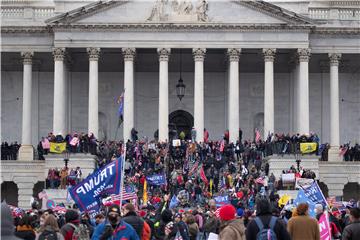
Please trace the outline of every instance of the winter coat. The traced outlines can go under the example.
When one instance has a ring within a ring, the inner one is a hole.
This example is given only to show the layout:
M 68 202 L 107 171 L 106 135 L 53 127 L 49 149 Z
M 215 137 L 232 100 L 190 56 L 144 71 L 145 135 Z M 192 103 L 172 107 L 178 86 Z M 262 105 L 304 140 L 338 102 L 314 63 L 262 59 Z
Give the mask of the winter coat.
M 274 230 L 275 233 L 278 239 L 287 240 L 291 240 L 290 236 L 286 229 L 286 227 L 281 219 L 278 218 L 275 225 Z M 256 237 L 259 231 L 259 229 L 254 219 L 247 225 L 246 234 L 246 239 L 249 240 L 256 240 Z M 268 214 L 264 215 L 258 216 L 262 222 L 265 227 L 267 223 L 268 224 L 269 224 L 272 216 L 271 214 Z
M 48 225 L 48 226 L 45 227 L 44 231 L 52 232 L 56 233 L 57 239 L 60 240 L 64 240 L 64 239 L 63 235 L 59 232 L 56 232 L 55 229 L 54 231 L 52 227 Z M 36 234 L 36 240 L 38 240 L 40 236 L 43 232 L 40 232 Z
M 119 224 L 116 229 L 115 229 L 111 235 L 112 236 L 106 239 L 108 240 L 140 240 L 140 239 L 137 234 L 133 227 L 127 223 L 121 220 Z M 104 233 L 106 228 L 110 226 L 111 227 L 110 223 L 107 220 L 97 226 L 92 237 L 92 240 L 97 240 L 101 239 L 102 234 Z
M 308 216 L 301 215 L 301 216 L 292 217 L 288 222 L 287 228 L 292 240 L 301 240 L 305 239 L 310 240 L 320 240 L 320 235 L 319 226 L 317 220 Z
M 144 221 L 138 216 L 137 216 L 135 212 L 130 212 L 128 213 L 121 219 L 132 226 L 138 235 L 140 239 L 142 235 L 143 225 L 144 227 Z
M 217 234 L 219 230 L 219 227 L 220 223 L 218 218 L 214 217 L 210 217 L 208 218 L 207 218 L 205 223 L 204 226 L 204 232 L 209 233 L 215 233 Z
M 233 219 L 235 220 L 225 221 L 221 223 L 220 229 L 219 240 L 245 240 L 245 227 L 242 219 Z
M 31 226 L 27 226 L 23 225 L 25 226 L 17 226 L 16 230 L 15 235 L 16 236 L 22 239 L 27 240 L 35 240 L 36 236 L 35 232 L 34 231 Z
M 352 223 L 351 223 L 345 227 L 344 232 L 343 230 L 342 240 L 351 240 L 360 239 L 360 221 L 356 221 Z

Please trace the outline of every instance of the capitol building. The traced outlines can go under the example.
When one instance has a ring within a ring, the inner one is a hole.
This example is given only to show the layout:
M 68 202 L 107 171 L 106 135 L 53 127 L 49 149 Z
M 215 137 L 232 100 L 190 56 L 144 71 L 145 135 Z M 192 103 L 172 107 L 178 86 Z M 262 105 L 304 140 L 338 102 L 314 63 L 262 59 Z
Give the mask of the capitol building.
M 142 136 L 152 140 L 156 134 L 160 141 L 168 140 L 168 133 L 171 128 L 189 133 L 193 126 L 197 132 L 197 140 L 202 141 L 204 127 L 210 132 L 210 139 L 221 139 L 225 130 L 229 130 L 230 141 L 237 141 L 239 129 L 243 130 L 243 139 L 252 139 L 257 128 L 264 138 L 269 133 L 317 133 L 322 143 L 330 143 L 329 161 L 321 162 L 314 156 L 303 159 L 303 165 L 315 170 L 318 180 L 327 188 L 329 196 L 342 196 L 347 192 L 360 192 L 360 162 L 343 162 L 338 155 L 340 144 L 360 142 L 360 1 L 354 0 L 179 0 L 1 0 L 1 141 L 21 143 L 18 161 L 1 161 L 2 195 L 13 195 L 19 206 L 28 208 L 30 199 L 40 190 L 49 168 L 64 162 L 48 159 L 42 162 L 34 158 L 33 147 L 50 132 L 64 135 L 75 132 L 93 133 L 101 140 L 129 140 L 132 127 Z M 277 171 L 287 168 L 295 162 L 294 157 L 285 160 L 275 156 L 268 161 L 274 161 L 272 167 Z M 123 94 L 124 98 L 123 122 L 119 128 L 118 98 Z M 79 165 L 86 157 L 78 156 Z

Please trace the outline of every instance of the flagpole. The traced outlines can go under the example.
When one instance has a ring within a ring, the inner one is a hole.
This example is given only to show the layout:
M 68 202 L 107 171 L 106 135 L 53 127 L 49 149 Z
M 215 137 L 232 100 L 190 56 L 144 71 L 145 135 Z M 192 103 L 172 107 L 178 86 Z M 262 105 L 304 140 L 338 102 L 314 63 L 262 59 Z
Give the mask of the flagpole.
M 124 168 L 126 157 L 126 144 L 124 141 L 123 145 L 124 143 L 123 147 L 124 151 L 122 161 L 123 161 L 121 166 L 121 176 L 120 180 L 121 178 L 120 187 L 120 209 L 122 209 L 123 192 L 124 178 Z

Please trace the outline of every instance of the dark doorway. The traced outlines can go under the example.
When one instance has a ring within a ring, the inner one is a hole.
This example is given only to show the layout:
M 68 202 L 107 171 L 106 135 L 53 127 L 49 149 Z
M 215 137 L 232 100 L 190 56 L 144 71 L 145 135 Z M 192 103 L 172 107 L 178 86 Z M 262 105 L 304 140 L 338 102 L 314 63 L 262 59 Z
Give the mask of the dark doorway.
M 344 186 L 343 193 L 343 200 L 345 201 L 349 201 L 351 199 L 360 199 L 360 185 L 356 182 L 349 182 Z
M 7 204 L 15 206 L 18 206 L 18 188 L 17 184 L 11 181 L 4 181 L 1 185 L 1 202 L 5 200 Z
M 169 130 L 174 129 L 176 130 L 178 135 L 183 131 L 185 134 L 185 139 L 191 139 L 191 130 L 193 126 L 194 122 L 194 118 L 193 117 L 190 113 L 183 110 L 179 110 L 172 112 L 169 116 Z

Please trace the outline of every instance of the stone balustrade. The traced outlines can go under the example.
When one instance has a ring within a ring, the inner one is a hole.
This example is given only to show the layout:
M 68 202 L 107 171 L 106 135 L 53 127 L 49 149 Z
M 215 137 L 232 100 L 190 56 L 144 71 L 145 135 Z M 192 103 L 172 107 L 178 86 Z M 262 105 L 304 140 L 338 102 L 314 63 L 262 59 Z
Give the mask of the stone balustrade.
M 54 16 L 54 8 L 50 8 L 22 7 L 2 7 L 1 10 L 1 17 L 7 19 L 12 19 L 31 18 L 40 19 L 49 18 Z
M 324 8 L 312 8 L 310 9 L 309 10 L 309 17 L 313 19 L 324 20 L 360 20 L 360 9 L 350 9 L 352 8 L 344 9 Z

